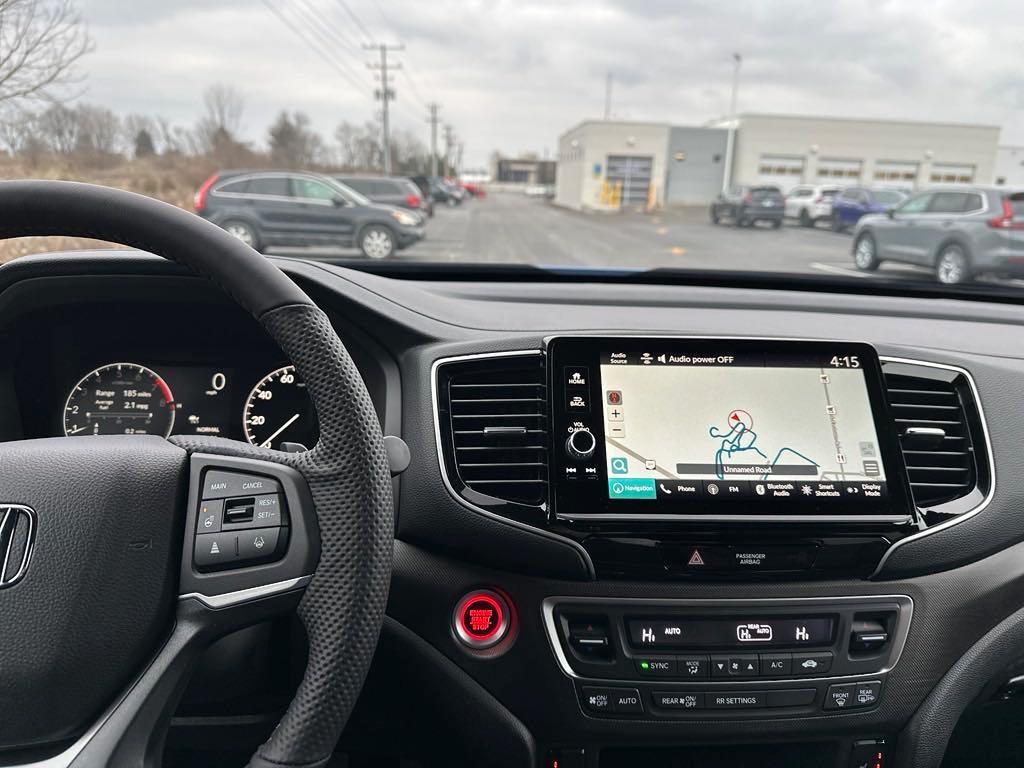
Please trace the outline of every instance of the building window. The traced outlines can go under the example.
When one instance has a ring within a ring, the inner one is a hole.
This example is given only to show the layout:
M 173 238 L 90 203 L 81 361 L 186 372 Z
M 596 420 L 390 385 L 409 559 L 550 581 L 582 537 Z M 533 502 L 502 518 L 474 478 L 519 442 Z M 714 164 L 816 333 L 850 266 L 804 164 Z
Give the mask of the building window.
M 913 186 L 916 182 L 919 168 L 918 163 L 897 161 L 877 161 L 874 168 L 873 178 L 876 183 L 884 185 L 890 185 Z
M 762 176 L 792 176 L 798 178 L 802 177 L 804 166 L 803 158 L 797 157 L 763 155 L 760 157 L 758 173 Z
M 930 179 L 932 184 L 968 184 L 974 181 L 975 166 L 971 165 L 944 163 L 934 163 L 931 170 L 931 175 Z
M 862 161 L 845 159 L 829 158 L 821 158 L 818 163 L 816 172 L 818 179 L 844 181 L 859 181 L 862 169 Z

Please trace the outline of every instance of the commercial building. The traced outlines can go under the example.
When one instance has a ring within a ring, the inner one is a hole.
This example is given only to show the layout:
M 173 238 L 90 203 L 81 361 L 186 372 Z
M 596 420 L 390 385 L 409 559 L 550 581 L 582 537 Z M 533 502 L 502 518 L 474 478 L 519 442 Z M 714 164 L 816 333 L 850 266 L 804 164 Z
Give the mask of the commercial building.
M 613 210 L 621 206 L 641 207 L 678 203 L 703 203 L 713 198 L 721 188 L 725 150 L 728 132 L 720 128 L 674 127 L 664 123 L 646 123 L 611 121 L 585 121 L 560 136 L 555 203 L 575 209 Z
M 1024 189 L 1024 146 L 1000 146 L 997 152 L 995 182 L 998 185 L 1016 189 Z
M 556 169 L 555 161 L 530 155 L 513 158 L 494 153 L 491 157 L 490 180 L 498 182 L 516 184 L 542 184 L 547 185 L 555 183 Z
M 730 121 L 715 121 L 705 127 L 672 126 L 668 124 L 612 121 L 585 121 L 560 136 L 555 203 L 574 209 L 613 210 L 623 206 L 636 207 L 708 203 L 727 184 L 775 184 L 785 191 L 798 184 L 823 183 L 845 186 L 858 184 L 913 189 L 949 183 L 992 183 L 996 178 L 997 147 L 1000 128 L 995 126 L 754 114 L 740 114 L 735 121 L 735 137 L 730 159 L 728 148 Z M 1015 173 L 1024 172 L 1024 148 L 1005 148 L 1008 153 L 1018 152 Z
M 737 117 L 732 179 L 737 184 L 774 184 L 785 190 L 798 184 L 821 183 L 845 185 L 858 184 L 916 189 L 938 184 L 993 182 L 1000 127 L 996 126 L 755 114 L 742 114 Z M 723 120 L 715 125 L 728 125 Z

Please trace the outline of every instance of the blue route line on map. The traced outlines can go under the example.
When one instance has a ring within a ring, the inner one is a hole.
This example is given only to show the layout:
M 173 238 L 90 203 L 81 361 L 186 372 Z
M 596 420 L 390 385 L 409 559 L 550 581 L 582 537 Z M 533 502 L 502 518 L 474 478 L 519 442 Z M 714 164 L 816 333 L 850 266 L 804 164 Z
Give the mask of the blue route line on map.
M 715 467 L 716 475 L 720 480 L 725 478 L 724 467 L 724 460 L 745 452 L 754 452 L 763 459 L 767 460 L 768 456 L 755 445 L 759 435 L 740 421 L 727 432 L 723 432 L 716 426 L 710 426 L 708 435 L 713 438 L 720 438 L 721 442 L 715 454 Z M 775 458 L 768 463 L 772 468 L 778 463 L 783 454 L 790 453 L 803 459 L 816 467 L 820 466 L 817 462 L 796 450 L 788 447 L 783 447 L 776 453 Z M 767 477 L 768 472 L 759 479 Z

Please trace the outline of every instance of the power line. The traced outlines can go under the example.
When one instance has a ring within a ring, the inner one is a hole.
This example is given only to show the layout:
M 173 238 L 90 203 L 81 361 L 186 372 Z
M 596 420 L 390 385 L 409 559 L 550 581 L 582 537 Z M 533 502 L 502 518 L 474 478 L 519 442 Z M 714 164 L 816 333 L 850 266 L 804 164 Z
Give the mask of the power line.
M 372 4 L 374 5 L 386 27 L 394 33 L 394 27 L 391 23 L 389 19 L 378 0 L 372 0 Z
M 411 75 L 410 68 L 406 67 L 402 71 L 409 86 L 413 96 L 422 106 L 427 107 L 429 106 L 428 102 L 422 97 L 416 84 Z
M 349 73 L 328 53 L 323 50 L 318 42 L 312 40 L 289 19 L 285 16 L 281 10 L 274 6 L 270 0 L 262 0 L 263 4 L 284 24 L 298 37 L 350 84 L 358 90 L 365 90 L 365 85 L 361 84 Z
M 363 24 L 356 14 L 355 14 L 344 0 L 337 0 L 338 4 L 342 7 L 355 24 L 362 32 L 367 42 L 372 42 L 374 38 Z
M 293 6 L 293 9 L 311 31 L 315 32 L 328 49 L 333 52 L 338 47 L 346 47 L 358 57 L 360 45 L 351 41 L 342 36 L 338 30 L 313 7 L 309 0 L 297 0 L 309 15 L 309 18 L 298 13 L 298 6 Z M 348 70 L 357 80 L 361 79 L 359 75 Z M 332 53 L 332 58 L 338 61 L 337 57 Z

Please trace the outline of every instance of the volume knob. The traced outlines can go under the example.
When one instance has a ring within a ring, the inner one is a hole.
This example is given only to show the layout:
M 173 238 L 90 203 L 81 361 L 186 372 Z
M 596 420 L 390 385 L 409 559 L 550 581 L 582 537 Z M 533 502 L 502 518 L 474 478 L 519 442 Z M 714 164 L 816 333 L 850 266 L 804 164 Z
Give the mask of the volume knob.
M 571 458 L 579 460 L 586 460 L 592 456 L 596 448 L 596 439 L 589 429 L 584 428 L 573 432 L 568 438 L 566 442 L 566 452 Z

